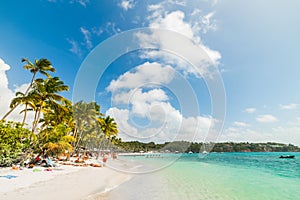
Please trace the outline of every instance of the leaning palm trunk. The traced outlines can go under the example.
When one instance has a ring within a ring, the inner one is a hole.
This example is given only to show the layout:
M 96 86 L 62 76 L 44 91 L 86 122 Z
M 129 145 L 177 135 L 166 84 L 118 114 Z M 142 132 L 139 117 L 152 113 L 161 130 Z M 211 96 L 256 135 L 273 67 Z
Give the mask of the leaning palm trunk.
M 3 116 L 1 120 L 5 120 L 17 107 L 22 103 L 18 103 L 13 107 Z M 36 75 L 36 73 L 34 73 L 30 83 L 24 94 L 24 96 L 28 95 L 29 92 L 32 87 L 34 80 L 34 79 Z
M 40 119 L 42 108 L 42 106 L 41 106 L 38 111 L 37 116 L 35 120 L 35 122 L 32 129 L 32 131 L 34 134 L 36 130 Z
M 16 106 L 12 108 L 3 116 L 1 120 L 5 120 L 15 109 L 19 104 L 16 105 Z
M 28 105 L 26 104 L 25 106 L 24 115 L 22 123 L 22 126 L 24 126 L 27 115 L 27 109 Z
M 38 108 L 35 112 L 34 118 L 32 126 L 32 132 L 36 131 L 35 130 L 36 124 L 37 124 L 38 112 L 39 114 L 39 110 Z
M 32 132 L 33 132 L 35 124 L 35 123 L 37 116 L 38 110 L 35 111 L 34 119 L 32 125 Z

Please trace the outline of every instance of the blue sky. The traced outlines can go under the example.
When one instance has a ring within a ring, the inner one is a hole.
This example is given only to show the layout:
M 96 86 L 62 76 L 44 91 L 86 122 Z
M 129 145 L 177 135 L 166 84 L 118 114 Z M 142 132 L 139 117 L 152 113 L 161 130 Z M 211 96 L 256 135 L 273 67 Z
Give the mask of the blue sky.
M 274 141 L 300 145 L 300 63 L 298 55 L 300 51 L 300 15 L 297 9 L 300 7 L 300 2 L 296 0 L 285 1 L 281 0 L 252 1 L 226 0 L 197 0 L 191 1 L 185 0 L 147 1 L 125 0 L 41 0 L 29 1 L 16 0 L 0 3 L 0 60 L 0 100 L 1 116 L 7 110 L 9 99 L 13 98 L 15 92 L 24 88 L 30 79 L 30 73 L 23 70 L 21 61 L 22 56 L 31 59 L 48 58 L 56 69 L 56 74 L 72 88 L 65 96 L 72 99 L 78 73 L 94 54 L 104 61 L 103 54 L 97 55 L 101 43 L 114 36 L 122 35 L 124 31 L 147 27 L 167 29 L 183 35 L 196 44 L 177 43 L 197 62 L 197 54 L 191 50 L 196 46 L 206 50 L 214 70 L 218 69 L 222 79 L 226 96 L 226 114 L 223 131 L 219 131 L 223 116 L 216 116 L 212 109 L 213 105 L 207 81 L 212 74 L 206 66 L 198 66 L 197 71 L 185 60 L 175 55 L 158 50 L 146 51 L 143 45 L 150 45 L 152 39 L 160 39 L 155 45 L 168 48 L 168 38 L 154 31 L 148 35 L 138 35 L 136 41 L 141 49 L 123 54 L 112 62 L 101 76 L 94 92 L 95 100 L 101 104 L 102 112 L 114 116 L 119 125 L 121 137 L 125 140 L 138 139 L 144 141 L 153 140 L 159 142 L 178 139 L 203 141 L 209 140 L 209 136 L 220 141 L 246 141 L 255 142 Z M 107 48 L 107 53 L 116 51 L 118 45 Z M 18 113 L 14 113 L 10 118 L 18 119 Z M 94 66 L 100 65 L 98 60 Z

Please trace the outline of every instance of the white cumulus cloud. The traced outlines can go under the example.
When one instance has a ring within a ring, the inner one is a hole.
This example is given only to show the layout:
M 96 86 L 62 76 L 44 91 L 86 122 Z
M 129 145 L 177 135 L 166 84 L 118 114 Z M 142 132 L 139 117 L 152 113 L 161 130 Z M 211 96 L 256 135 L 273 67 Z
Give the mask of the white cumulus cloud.
M 249 113 L 253 113 L 256 112 L 256 108 L 247 108 L 246 107 L 245 112 Z
M 134 8 L 135 4 L 134 0 L 122 0 L 119 5 L 119 6 L 125 10 L 126 11 L 130 9 Z
M 120 137 L 124 140 L 130 140 L 151 141 L 160 142 L 178 140 L 187 140 L 192 141 L 197 140 L 199 141 L 204 139 L 214 119 L 209 116 L 184 117 L 179 110 L 172 105 L 171 100 L 164 89 L 169 83 L 175 79 L 174 69 L 167 65 L 162 65 L 162 64 L 147 62 L 138 66 L 133 70 L 120 75 L 117 79 L 112 81 L 106 89 L 110 92 L 112 92 L 112 100 L 113 106 L 105 113 L 114 117 L 119 127 Z
M 158 11 L 153 11 L 153 14 L 149 18 L 149 27 L 153 29 L 151 34 L 141 33 L 136 34 L 138 40 L 142 48 L 147 48 L 151 47 L 159 50 L 145 52 L 142 56 L 143 58 L 156 59 L 162 60 L 163 62 L 171 64 L 175 66 L 185 74 L 191 74 L 200 77 L 211 77 L 215 69 L 211 67 L 218 65 L 222 55 L 217 51 L 213 50 L 201 43 L 201 39 L 198 32 L 197 24 L 193 25 L 185 20 L 186 17 L 184 12 L 179 10 L 170 12 L 163 12 L 163 9 L 162 9 Z M 186 40 L 182 40 L 178 39 L 179 35 L 173 35 L 171 33 L 165 33 L 158 30 L 161 29 L 173 31 L 186 37 Z M 196 65 L 193 66 L 184 62 L 182 58 L 186 59 Z M 155 7 L 160 7 L 157 5 L 153 5 L 147 9 L 151 10 Z M 164 49 L 173 49 L 168 54 Z M 170 56 L 174 51 L 174 55 Z
M 278 119 L 272 115 L 268 114 L 264 115 L 260 115 L 255 119 L 259 122 L 264 123 L 270 123 L 278 121 Z
M 185 22 L 184 21 L 185 14 L 181 11 L 175 11 L 163 16 L 159 16 L 150 23 L 150 27 L 153 28 L 159 28 L 171 30 L 175 31 L 182 34 L 191 39 L 194 37 L 194 33 L 193 32 L 190 24 Z
M 293 110 L 298 108 L 299 106 L 299 104 L 291 103 L 292 104 L 280 105 L 280 109 L 285 110 Z
M 114 118 L 114 119 L 118 125 L 119 135 L 121 138 L 126 140 L 126 136 L 131 135 L 137 135 L 137 129 L 129 124 L 129 110 L 127 109 L 120 109 L 116 107 L 113 107 L 108 110 L 107 109 L 106 115 L 108 115 Z
M 287 143 L 285 144 L 291 143 L 299 146 L 300 144 L 300 128 L 299 121 L 295 120 L 293 124 L 294 125 L 289 124 L 285 124 L 280 126 L 278 126 L 268 130 L 262 127 L 255 127 L 253 126 L 252 128 L 241 126 L 232 126 L 225 129 L 219 140 L 219 141 L 223 141 L 246 142 L 270 142 Z
M 166 84 L 172 81 L 174 77 L 175 72 L 172 67 L 167 65 L 165 66 L 160 64 L 156 62 L 150 63 L 151 62 L 146 62 L 141 65 L 137 66 L 133 72 L 127 72 L 119 77 L 117 80 L 113 80 L 106 89 L 109 91 L 114 92 L 118 90 L 127 89 L 131 89 L 140 87 L 145 86 L 151 84 Z
M 122 109 L 115 107 L 109 109 L 106 114 L 112 116 L 116 121 L 118 125 L 119 132 L 119 136 L 125 141 L 139 140 L 147 142 L 152 141 L 156 142 L 177 141 L 181 140 L 190 141 L 204 141 L 208 133 L 209 128 L 213 125 L 214 120 L 210 117 L 203 116 L 191 117 L 183 117 L 178 110 L 177 110 L 168 103 L 162 102 L 155 107 L 149 112 L 150 120 L 153 120 L 150 126 L 148 125 L 144 127 L 136 127 L 132 122 L 132 113 L 127 109 Z M 161 123 L 154 123 L 159 122 Z
M 250 125 L 244 122 L 236 121 L 232 124 L 235 126 L 242 127 L 246 127 L 250 126 Z
M 15 97 L 15 93 L 19 91 L 23 92 L 27 89 L 28 85 L 29 84 L 23 84 L 19 86 L 15 86 L 15 89 L 11 89 L 7 86 L 9 86 L 9 81 L 7 77 L 6 73 L 10 68 L 11 67 L 0 58 L 0 118 L 1 118 L 9 111 L 9 107 L 11 100 Z M 20 106 L 14 110 L 8 117 L 7 120 L 10 120 L 22 122 L 23 116 L 20 112 L 23 108 L 24 107 Z M 28 117 L 26 122 L 30 122 L 33 117 L 33 113 L 28 113 Z

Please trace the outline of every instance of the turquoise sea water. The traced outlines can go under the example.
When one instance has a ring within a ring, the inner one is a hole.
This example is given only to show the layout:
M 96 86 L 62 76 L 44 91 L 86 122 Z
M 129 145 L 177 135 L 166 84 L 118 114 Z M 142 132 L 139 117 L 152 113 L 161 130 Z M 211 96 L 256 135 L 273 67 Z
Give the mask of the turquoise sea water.
M 288 199 L 295 200 L 300 199 L 300 153 L 292 153 L 297 158 L 293 159 L 279 159 L 279 155 L 286 155 L 291 153 L 211 153 L 203 157 L 198 154 L 184 154 L 180 156 L 173 154 L 165 154 L 160 157 L 148 157 L 143 156 L 129 157 L 123 158 L 132 163 L 136 163 L 136 166 L 131 168 L 131 172 L 140 172 L 129 181 L 112 191 L 107 195 L 108 199 L 133 199 L 175 199 L 191 199 L 195 200 L 218 199 L 230 200 L 235 199 L 240 200 L 247 199 L 253 199 L 257 200 L 264 199 Z

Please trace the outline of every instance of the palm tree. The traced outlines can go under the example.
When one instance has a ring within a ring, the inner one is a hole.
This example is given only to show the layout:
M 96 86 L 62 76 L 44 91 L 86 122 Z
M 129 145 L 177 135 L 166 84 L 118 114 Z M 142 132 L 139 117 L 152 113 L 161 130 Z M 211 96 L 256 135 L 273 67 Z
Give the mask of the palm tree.
M 73 124 L 72 111 L 72 104 L 68 99 L 63 99 L 60 103 L 49 106 L 43 108 L 43 118 L 40 119 L 39 122 L 42 123 L 40 127 L 41 129 L 38 135 L 39 141 L 39 148 L 48 151 L 46 152 L 58 153 L 66 150 L 70 152 L 73 150 L 73 146 L 70 145 L 75 141 L 74 137 L 69 134 L 73 132 L 72 131 L 74 126 Z
M 52 66 L 50 61 L 46 59 L 43 58 L 39 60 L 35 59 L 34 63 L 25 58 L 22 58 L 21 62 L 26 62 L 26 64 L 24 66 L 25 69 L 30 71 L 32 73 L 32 77 L 30 83 L 23 96 L 27 96 L 33 85 L 35 79 L 38 72 L 45 76 L 50 77 L 50 74 L 47 72 L 55 72 L 55 70 Z M 10 115 L 21 102 L 13 104 L 13 107 L 10 107 L 10 110 L 3 116 L 1 120 L 7 119 L 5 118 Z
M 110 138 L 117 135 L 118 133 L 117 125 L 115 121 L 114 122 L 114 118 L 112 118 L 109 116 L 108 116 L 104 118 L 100 118 L 99 121 L 101 128 L 103 132 L 107 138 Z
M 73 107 L 73 117 L 75 125 L 73 133 L 73 135 L 76 140 L 75 144 L 74 142 L 75 151 L 77 151 L 79 147 L 79 145 L 82 140 L 89 131 L 95 124 L 100 116 L 103 116 L 100 112 L 100 106 L 95 102 L 86 103 L 86 102 L 81 101 L 76 103 Z
M 28 59 L 24 58 L 22 58 L 21 62 L 26 62 L 26 64 L 24 66 L 25 69 L 28 70 L 33 74 L 31 80 L 30 84 L 25 93 L 25 95 L 28 93 L 32 86 L 36 76 L 38 72 L 47 77 L 51 77 L 48 71 L 53 72 L 55 72 L 55 68 L 53 68 L 51 62 L 48 60 L 43 58 L 39 60 L 35 59 L 34 63 L 30 62 Z
M 117 125 L 113 118 L 112 118 L 109 116 L 108 116 L 104 118 L 99 118 L 99 123 L 101 127 L 102 132 L 103 132 L 106 139 L 108 139 L 109 140 L 105 142 L 108 143 L 108 148 L 111 148 L 111 146 L 113 143 L 115 138 L 118 133 Z
M 86 128 L 85 132 L 88 134 L 84 134 L 84 137 L 82 137 L 82 141 L 81 143 L 85 148 L 90 150 L 95 148 L 99 148 L 100 144 L 105 140 L 105 136 L 101 129 L 100 124 L 98 123 L 93 123 L 92 125 L 87 128 Z
M 72 120 L 73 122 L 72 113 L 72 105 L 71 101 L 67 100 L 68 99 L 63 99 L 60 104 L 53 105 L 53 107 L 50 107 L 44 108 L 43 119 L 42 119 L 39 121 L 43 123 L 41 127 L 44 128 L 53 127 L 59 124 L 63 124 L 67 126 L 68 127 L 73 127 L 73 125 Z
M 16 95 L 16 97 L 11 101 L 10 108 L 12 108 L 16 106 L 16 105 L 25 104 L 25 108 L 19 113 L 24 113 L 24 118 L 23 116 L 22 124 L 20 125 L 24 126 L 26 120 L 27 114 L 28 111 L 34 109 L 34 98 L 32 96 L 28 95 L 25 96 L 25 94 L 21 92 L 17 92 Z
M 49 77 L 45 80 L 41 79 L 36 79 L 33 84 L 32 89 L 29 93 L 35 100 L 35 114 L 32 129 L 34 133 L 36 129 L 39 122 L 40 122 L 41 114 L 47 108 L 53 108 L 58 107 L 60 102 L 65 101 L 66 99 L 57 93 L 64 91 L 68 91 L 69 87 L 63 84 L 65 83 L 57 77 L 51 78 L 53 77 Z

